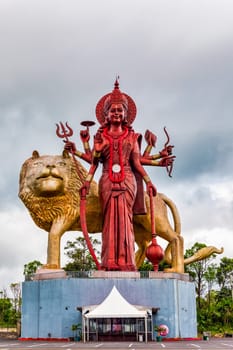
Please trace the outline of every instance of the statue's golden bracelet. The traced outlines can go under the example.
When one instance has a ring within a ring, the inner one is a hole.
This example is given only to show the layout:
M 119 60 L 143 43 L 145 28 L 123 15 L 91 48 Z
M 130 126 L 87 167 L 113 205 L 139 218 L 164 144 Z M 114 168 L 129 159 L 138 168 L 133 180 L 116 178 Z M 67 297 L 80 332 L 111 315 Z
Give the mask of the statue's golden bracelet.
M 146 149 L 145 150 L 146 153 L 150 153 L 152 149 L 152 146 L 151 145 L 147 145 Z
M 89 143 L 87 142 L 85 142 L 83 143 L 84 147 L 85 150 L 89 150 L 90 148 Z
M 101 152 L 94 151 L 93 153 L 93 157 L 98 158 L 101 156 Z
M 91 182 L 93 177 L 93 175 L 92 174 L 88 174 L 86 178 L 86 181 Z
M 151 181 L 148 175 L 144 175 L 146 176 L 143 176 L 144 181 L 147 183 L 151 182 Z
M 76 156 L 81 157 L 83 153 L 81 153 L 81 152 L 77 150 L 75 153 L 75 155 L 78 155 Z
M 160 154 L 156 154 L 151 156 L 153 160 L 158 159 L 162 158 L 161 157 L 161 155 Z

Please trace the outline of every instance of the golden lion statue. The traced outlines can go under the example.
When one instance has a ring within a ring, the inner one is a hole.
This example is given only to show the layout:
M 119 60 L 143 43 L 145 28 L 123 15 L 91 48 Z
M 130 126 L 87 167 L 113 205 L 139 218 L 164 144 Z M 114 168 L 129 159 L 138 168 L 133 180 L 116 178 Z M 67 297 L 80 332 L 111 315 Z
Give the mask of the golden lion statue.
M 35 223 L 41 228 L 48 232 L 48 242 L 47 261 L 46 268 L 56 269 L 60 267 L 60 241 L 62 236 L 65 232 L 74 230 L 81 231 L 80 218 L 80 204 L 79 189 L 81 186 L 81 181 L 77 173 L 76 166 L 73 160 L 65 150 L 62 155 L 46 155 L 40 156 L 38 152 L 34 151 L 31 158 L 27 159 L 22 166 L 20 174 L 20 183 L 19 196 L 27 208 Z M 207 247 L 202 249 L 191 258 L 184 260 L 183 239 L 181 235 L 181 228 L 179 214 L 175 204 L 163 194 L 159 193 L 154 199 L 156 231 L 157 235 L 169 242 L 165 251 L 165 261 L 172 266 L 166 271 L 184 273 L 184 264 L 203 259 L 213 253 L 222 253 L 223 249 L 218 249 L 214 247 Z M 138 247 L 136 254 L 136 262 L 138 268 L 144 262 L 146 249 L 151 241 L 151 226 L 149 204 L 149 197 L 145 193 L 146 199 L 147 215 L 134 215 L 134 224 L 135 240 Z M 87 200 L 87 224 L 89 233 L 98 233 L 102 231 L 102 218 L 98 194 L 98 185 L 93 180 Z M 85 177 L 87 172 L 78 160 L 77 163 L 80 175 Z M 167 206 L 171 210 L 174 228 L 173 229 L 168 219 Z

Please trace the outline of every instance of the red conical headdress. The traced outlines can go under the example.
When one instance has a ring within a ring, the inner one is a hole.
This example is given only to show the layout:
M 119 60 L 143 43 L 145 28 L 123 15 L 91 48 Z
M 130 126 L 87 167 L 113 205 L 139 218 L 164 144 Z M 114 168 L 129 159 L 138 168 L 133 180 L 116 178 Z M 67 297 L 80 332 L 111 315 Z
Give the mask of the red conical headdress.
M 136 116 L 137 111 L 135 103 L 131 97 L 126 94 L 121 92 L 119 88 L 119 84 L 118 77 L 115 82 L 113 91 L 112 92 L 107 94 L 100 99 L 96 106 L 96 115 L 97 119 L 101 125 L 104 125 L 106 118 L 107 113 L 109 109 L 112 104 L 116 104 L 118 103 L 123 104 L 127 111 L 127 123 L 128 125 L 132 124 Z

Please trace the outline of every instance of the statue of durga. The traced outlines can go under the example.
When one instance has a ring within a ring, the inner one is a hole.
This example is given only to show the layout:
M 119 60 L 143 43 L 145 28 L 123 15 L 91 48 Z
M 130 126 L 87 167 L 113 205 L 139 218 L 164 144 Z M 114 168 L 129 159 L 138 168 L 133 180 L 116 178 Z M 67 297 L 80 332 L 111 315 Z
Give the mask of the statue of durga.
M 96 116 L 100 126 L 94 136 L 93 147 L 92 151 L 89 145 L 89 141 L 90 137 L 88 128 L 80 132 L 81 138 L 85 149 L 85 153 L 80 153 L 76 148 L 74 142 L 66 141 L 65 149 L 90 163 L 90 167 L 87 175 L 80 190 L 81 198 L 87 196 L 89 191 L 91 182 L 99 165 L 102 164 L 102 174 L 99 181 L 99 195 L 103 216 L 102 243 L 101 260 L 100 269 L 108 271 L 133 271 L 137 270 L 135 262 L 135 247 L 133 225 L 133 215 L 145 214 L 145 207 L 143 183 L 144 181 L 147 193 L 151 196 L 156 196 L 156 189 L 143 166 L 146 165 L 164 166 L 171 171 L 175 156 L 172 155 L 172 146 L 167 143 L 162 151 L 154 155 L 150 155 L 152 147 L 155 146 L 156 136 L 148 130 L 145 135 L 147 146 L 143 154 L 141 152 L 141 147 L 142 135 L 134 131 L 132 125 L 136 116 L 136 106 L 132 98 L 120 90 L 118 77 L 115 82 L 113 91 L 102 97 L 97 104 L 96 109 Z M 91 125 L 93 122 L 85 122 L 81 125 Z

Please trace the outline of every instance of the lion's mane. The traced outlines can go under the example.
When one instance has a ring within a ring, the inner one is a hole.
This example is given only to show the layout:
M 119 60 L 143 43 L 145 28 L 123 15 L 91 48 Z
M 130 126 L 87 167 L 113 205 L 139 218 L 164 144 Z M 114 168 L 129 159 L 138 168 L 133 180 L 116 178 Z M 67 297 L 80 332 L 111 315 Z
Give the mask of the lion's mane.
M 34 150 L 32 157 L 26 160 L 22 166 L 20 174 L 20 185 L 19 196 L 20 198 L 28 209 L 35 223 L 41 228 L 49 232 L 52 224 L 55 220 L 60 219 L 64 216 L 70 220 L 77 218 L 79 214 L 79 205 L 80 201 L 79 190 L 82 183 L 77 173 L 76 167 L 72 158 L 64 151 L 62 155 L 50 156 L 45 156 L 47 155 L 40 156 L 38 152 Z M 40 175 L 39 170 L 36 165 L 39 160 L 45 167 L 49 164 L 54 167 L 56 163 L 65 162 L 64 171 L 60 171 L 64 184 L 64 192 L 55 194 L 50 196 L 46 196 L 38 195 L 35 190 L 34 183 L 35 179 Z M 77 162 L 79 168 L 79 172 L 84 179 L 87 173 L 87 172 L 80 162 Z

